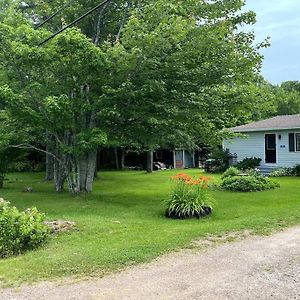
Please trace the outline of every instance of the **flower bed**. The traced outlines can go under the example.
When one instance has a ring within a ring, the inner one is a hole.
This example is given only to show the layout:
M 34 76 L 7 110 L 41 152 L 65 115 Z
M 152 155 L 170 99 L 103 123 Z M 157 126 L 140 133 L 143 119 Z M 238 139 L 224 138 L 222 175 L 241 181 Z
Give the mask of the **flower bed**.
M 165 213 L 166 217 L 171 218 L 179 219 L 194 218 L 192 217 L 201 218 L 211 214 L 213 210 L 211 203 L 211 198 L 209 194 L 207 189 L 209 184 L 210 178 L 205 176 L 201 176 L 197 178 L 188 175 L 184 173 L 181 173 L 171 178 L 174 182 L 174 186 L 172 191 L 166 203 L 167 208 Z

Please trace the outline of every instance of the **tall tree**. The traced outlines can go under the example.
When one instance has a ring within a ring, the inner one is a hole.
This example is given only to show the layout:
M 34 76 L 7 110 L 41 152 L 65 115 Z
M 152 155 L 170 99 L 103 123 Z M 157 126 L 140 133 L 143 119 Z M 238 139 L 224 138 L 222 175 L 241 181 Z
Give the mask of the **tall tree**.
M 255 87 L 262 59 L 258 49 L 267 45 L 263 43 L 253 48 L 254 33 L 242 33 L 239 29 L 241 24 L 251 24 L 256 21 L 253 12 L 241 13 L 243 1 L 172 1 L 160 0 L 154 2 L 150 1 L 140 9 L 135 9 L 124 29 L 118 44 L 108 50 L 112 59 L 112 73 L 110 85 L 107 89 L 105 98 L 107 111 L 102 111 L 103 120 L 107 120 L 108 132 L 122 136 L 139 144 L 142 148 L 151 151 L 160 146 L 179 147 L 193 147 L 201 139 L 209 143 L 216 131 L 229 124 L 237 123 L 243 113 L 248 120 L 250 116 L 249 109 L 253 111 L 254 104 L 260 105 L 254 96 L 251 103 L 246 101 L 250 98 L 247 94 L 254 94 Z
M 147 1 L 113 1 L 95 16 L 91 16 L 80 23 L 81 31 L 73 29 L 59 35 L 42 48 L 36 47 L 44 38 L 95 4 L 95 1 L 78 1 L 67 9 L 62 20 L 47 24 L 47 29 L 33 30 L 32 23 L 40 21 L 66 2 L 54 1 L 48 4 L 42 1 L 28 2 L 26 8 L 18 12 L 14 1 L 10 12 L 2 15 L 3 21 L 0 26 L 0 38 L 3 46 L 0 53 L 3 71 L 8 79 L 7 84 L 0 89 L 0 98 L 5 102 L 11 119 L 30 132 L 21 144 L 14 146 L 37 148 L 37 142 L 54 145 L 53 149 L 38 149 L 53 157 L 55 162 L 55 188 L 60 192 L 66 179 L 71 191 L 92 191 L 96 148 L 103 144 L 126 146 L 131 145 L 150 152 L 159 147 L 173 148 L 177 147 L 194 148 L 199 140 L 208 144 L 216 139 L 217 133 L 224 125 L 240 122 L 244 113 L 259 103 L 253 98 L 252 107 L 246 100 L 254 93 L 262 59 L 258 51 L 265 43 L 253 47 L 254 34 L 240 32 L 240 25 L 255 23 L 255 16 L 253 12 L 242 13 L 243 1 L 239 0 L 227 1 L 223 0 L 205 1 L 194 0 L 184 1 L 167 0 Z
M 22 126 L 30 127 L 32 134 L 40 144 L 54 144 L 53 148 L 47 151 L 40 149 L 53 157 L 55 161 L 55 187 L 57 191 L 62 191 L 64 180 L 67 180 L 69 189 L 75 192 L 91 192 L 96 160 L 96 153 L 98 146 L 106 142 L 106 134 L 97 128 L 97 113 L 100 105 L 99 98 L 103 84 L 107 77 L 104 53 L 76 29 L 71 30 L 66 34 L 58 36 L 56 40 L 46 48 L 39 48 L 33 45 L 48 33 L 40 31 L 37 35 L 30 27 L 23 25 L 16 29 L 6 24 L 1 26 L 3 51 L 1 52 L 8 76 L 13 82 L 9 88 L 4 86 L 1 90 L 0 98 L 4 99 L 12 120 L 16 120 Z M 17 145 L 21 147 L 38 149 L 33 139 Z M 24 29 L 27 33 L 24 41 Z
M 300 82 L 298 81 L 287 81 L 282 83 L 280 87 L 276 89 L 276 95 L 277 113 L 282 115 L 285 114 L 300 114 Z

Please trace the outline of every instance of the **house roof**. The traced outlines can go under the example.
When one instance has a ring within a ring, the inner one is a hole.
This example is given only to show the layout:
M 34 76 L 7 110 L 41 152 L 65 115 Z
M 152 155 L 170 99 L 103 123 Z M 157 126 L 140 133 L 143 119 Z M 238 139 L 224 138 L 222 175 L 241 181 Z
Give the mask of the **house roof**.
M 288 115 L 278 116 L 268 119 L 256 122 L 251 123 L 244 125 L 231 128 L 228 130 L 235 132 L 245 132 L 266 131 L 275 130 L 296 129 L 300 129 L 300 114 L 295 114 L 297 115 Z

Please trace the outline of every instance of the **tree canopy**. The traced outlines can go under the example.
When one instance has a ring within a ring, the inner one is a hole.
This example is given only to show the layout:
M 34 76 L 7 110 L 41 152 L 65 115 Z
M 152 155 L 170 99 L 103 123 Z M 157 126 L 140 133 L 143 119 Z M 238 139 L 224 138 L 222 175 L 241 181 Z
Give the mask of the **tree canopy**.
M 104 145 L 115 145 L 153 151 L 161 146 L 172 149 L 178 147 L 195 148 L 199 143 L 212 144 L 219 142 L 221 129 L 265 116 L 274 110 L 264 98 L 271 95 L 270 86 L 261 83 L 260 70 L 263 57 L 258 51 L 268 43 L 254 45 L 254 32 L 242 32 L 241 25 L 255 23 L 255 13 L 242 11 L 244 0 L 227 1 L 223 0 L 205 1 L 196 0 L 182 1 L 175 0 L 139 1 L 112 1 L 79 23 L 76 28 L 69 29 L 41 47 L 39 43 L 63 26 L 97 4 L 94 0 L 73 2 L 68 6 L 67 1 L 57 0 L 49 2 L 36 0 L 28 1 L 18 1 L 0 0 L 0 39 L 2 46 L 0 53 L 0 101 L 15 131 L 21 138 L 10 146 L 34 148 L 54 158 L 56 191 L 61 191 L 66 180 L 72 192 L 91 191 L 94 173 L 97 148 Z M 67 5 L 60 15 L 37 30 L 33 28 L 63 6 Z

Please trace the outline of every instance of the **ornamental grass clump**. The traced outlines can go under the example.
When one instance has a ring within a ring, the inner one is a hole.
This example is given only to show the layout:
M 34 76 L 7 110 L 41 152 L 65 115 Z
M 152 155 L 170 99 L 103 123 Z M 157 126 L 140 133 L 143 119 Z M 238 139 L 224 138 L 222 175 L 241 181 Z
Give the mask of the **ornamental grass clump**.
M 5 258 L 21 254 L 28 250 L 32 250 L 43 244 L 49 236 L 49 230 L 48 226 L 44 224 L 44 215 L 38 212 L 36 208 L 27 209 L 26 211 L 21 212 L 15 207 L 11 207 L 8 202 L 1 198 L 0 199 L 0 258 Z
M 173 189 L 166 203 L 167 208 L 165 213 L 166 217 L 180 219 L 190 218 L 194 217 L 199 218 L 206 216 L 212 213 L 213 209 L 211 203 L 211 199 L 207 189 L 209 184 L 210 179 L 209 177 L 201 176 L 198 178 L 194 178 L 184 173 L 182 173 L 172 177 L 174 184 Z

